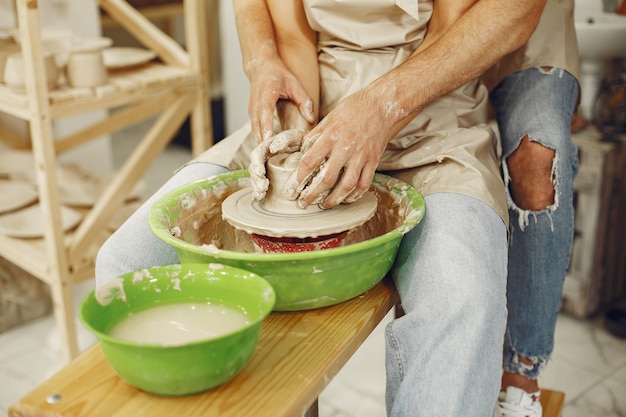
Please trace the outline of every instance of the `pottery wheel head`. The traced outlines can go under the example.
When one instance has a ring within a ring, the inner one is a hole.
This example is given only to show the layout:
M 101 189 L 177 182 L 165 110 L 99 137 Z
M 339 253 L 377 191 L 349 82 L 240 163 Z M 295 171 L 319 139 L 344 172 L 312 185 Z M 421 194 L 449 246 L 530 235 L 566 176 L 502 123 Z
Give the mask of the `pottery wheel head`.
M 308 238 L 329 235 L 353 229 L 361 225 L 371 218 L 376 211 L 378 203 L 376 196 L 368 191 L 360 199 L 353 203 L 340 205 L 328 210 L 315 210 L 311 211 L 302 209 L 294 212 L 280 213 L 268 210 L 265 204 L 252 200 L 252 188 L 244 188 L 234 193 L 224 200 L 222 204 L 222 217 L 234 227 L 248 233 L 274 237 Z
M 253 200 L 251 188 L 242 189 L 228 197 L 222 204 L 222 210 L 223 218 L 236 228 L 240 229 L 248 233 L 271 237 L 311 238 L 338 233 L 352 229 L 361 225 L 373 216 L 377 207 L 377 199 L 372 193 L 367 193 L 356 202 L 345 205 L 341 205 L 329 210 L 324 210 L 314 205 L 303 210 L 296 201 L 286 198 L 283 191 L 289 179 L 295 172 L 302 156 L 300 152 L 274 155 L 266 163 L 267 177 L 269 181 L 269 186 L 265 198 L 259 202 Z

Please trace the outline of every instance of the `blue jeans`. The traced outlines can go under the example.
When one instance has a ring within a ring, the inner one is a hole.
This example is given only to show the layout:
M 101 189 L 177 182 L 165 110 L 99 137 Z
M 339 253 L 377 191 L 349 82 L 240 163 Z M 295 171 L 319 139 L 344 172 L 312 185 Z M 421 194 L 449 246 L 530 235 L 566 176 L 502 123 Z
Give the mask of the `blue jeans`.
M 521 210 L 516 204 L 507 188 L 510 219 L 510 235 L 507 290 L 508 296 L 508 320 L 505 340 L 503 369 L 508 372 L 517 373 L 535 380 L 551 355 L 554 344 L 554 331 L 559 310 L 564 280 L 569 263 L 574 231 L 573 182 L 578 169 L 578 151 L 571 139 L 571 121 L 579 90 L 575 77 L 561 69 L 544 70 L 540 68 L 531 68 L 509 75 L 490 94 L 500 132 L 502 147 L 502 162 L 505 184 L 510 184 L 507 168 L 507 159 L 517 148 L 525 136 L 555 151 L 553 163 L 553 182 L 555 189 L 555 199 L 552 205 L 541 211 Z M 531 359 L 533 365 L 525 365 L 519 362 L 519 355 Z
M 192 182 L 228 171 L 225 167 L 204 163 L 193 163 L 185 166 L 179 170 L 155 193 L 138 208 L 105 242 L 98 251 L 95 268 L 96 287 L 123 274 L 154 266 L 180 263 L 173 248 L 155 235 L 150 228 L 148 218 L 151 206 L 161 197 L 174 189 Z
M 394 273 L 406 315 L 390 324 L 387 333 L 388 405 L 392 416 L 448 416 L 483 417 L 493 415 L 499 389 L 502 351 L 501 346 L 506 320 L 506 300 L 505 293 L 507 245 L 505 224 L 494 210 L 476 199 L 459 194 L 441 193 L 426 197 L 427 212 L 422 222 L 402 240 Z M 97 287 L 121 274 L 152 266 L 178 262 L 175 252 L 152 233 L 147 222 L 150 207 L 161 195 L 192 181 L 225 172 L 225 168 L 206 163 L 196 163 L 183 167 L 131 216 L 102 246 L 96 259 L 96 275 Z
M 389 416 L 447 417 L 451 416 L 480 417 L 493 416 L 500 384 L 502 351 L 502 343 L 506 322 L 506 267 L 507 245 L 505 224 L 492 208 L 471 197 L 450 193 L 426 195 L 426 213 L 421 223 L 403 238 L 392 274 L 401 298 L 404 315 L 388 324 L 386 331 L 387 412 Z

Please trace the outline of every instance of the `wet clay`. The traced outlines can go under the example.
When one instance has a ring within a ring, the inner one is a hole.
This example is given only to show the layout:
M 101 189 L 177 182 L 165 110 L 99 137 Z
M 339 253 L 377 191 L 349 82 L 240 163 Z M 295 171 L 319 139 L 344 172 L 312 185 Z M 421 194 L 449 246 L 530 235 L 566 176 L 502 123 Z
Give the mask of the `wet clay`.
M 247 233 L 234 227 L 222 218 L 221 206 L 224 200 L 234 193 L 249 186 L 249 179 L 243 179 L 233 184 L 224 185 L 211 190 L 205 190 L 183 198 L 173 210 L 180 210 L 180 214 L 176 219 L 176 224 L 171 224 L 169 228 L 172 235 L 192 244 L 205 247 L 208 252 L 222 250 L 254 253 L 255 249 L 251 236 Z M 368 240 L 392 231 L 402 225 L 411 209 L 408 200 L 405 196 L 391 191 L 381 184 L 373 184 L 369 191 L 374 195 L 378 202 L 374 215 L 365 223 L 349 231 L 343 246 Z
M 376 210 L 378 200 L 368 191 L 358 200 L 351 204 L 344 204 L 325 210 L 313 204 L 305 209 L 301 207 L 298 201 L 286 197 L 292 193 L 284 191 L 292 180 L 302 156 L 300 152 L 277 154 L 267 161 L 267 174 L 269 185 L 265 198 L 256 202 L 253 197 L 256 193 L 250 188 L 243 189 L 229 196 L 222 205 L 222 213 L 224 218 L 235 227 L 253 235 L 277 238 L 290 238 L 307 239 L 333 235 L 359 227 L 372 217 Z

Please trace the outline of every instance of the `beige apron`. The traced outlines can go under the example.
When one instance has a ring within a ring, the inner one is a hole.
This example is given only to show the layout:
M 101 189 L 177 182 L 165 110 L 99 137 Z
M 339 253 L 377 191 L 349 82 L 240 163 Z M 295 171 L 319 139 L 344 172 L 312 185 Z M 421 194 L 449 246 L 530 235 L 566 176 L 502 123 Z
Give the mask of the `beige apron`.
M 378 170 L 410 183 L 424 195 L 442 192 L 458 193 L 474 197 L 493 207 L 506 223 L 508 219 L 504 187 L 500 174 L 494 133 L 486 123 L 487 111 L 487 90 L 480 82 L 474 81 L 433 102 L 426 108 L 390 142 L 379 163 Z M 325 115 L 343 98 L 359 90 L 372 81 L 406 60 L 423 39 L 432 10 L 432 1 L 420 1 L 410 0 L 346 0 L 339 2 L 328 0 L 304 0 L 308 21 L 319 34 L 318 41 L 321 87 L 321 116 Z M 221 165 L 231 169 L 247 168 L 249 154 L 256 144 L 249 133 L 250 129 L 248 124 L 195 159 Z M 420 78 L 416 73 L 415 85 L 397 86 L 401 88 L 419 88 Z
M 564 69 L 578 79 L 580 70 L 578 48 L 573 17 L 574 9 L 574 0 L 548 0 L 546 4 L 537 28 L 527 43 L 519 49 L 508 55 L 484 75 L 482 79 L 489 89 L 494 88 L 506 75 L 531 67 L 546 66 Z

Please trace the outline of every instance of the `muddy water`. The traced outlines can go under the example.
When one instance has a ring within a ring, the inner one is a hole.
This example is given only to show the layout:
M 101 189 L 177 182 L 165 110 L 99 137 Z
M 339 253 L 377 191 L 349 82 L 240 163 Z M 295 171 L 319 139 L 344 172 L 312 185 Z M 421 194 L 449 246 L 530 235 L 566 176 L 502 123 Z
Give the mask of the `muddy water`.
M 247 316 L 240 311 L 224 305 L 207 303 L 188 302 L 165 305 L 159 305 L 142 311 L 132 312 L 109 331 L 109 335 L 118 339 L 139 343 L 149 343 L 167 346 L 178 346 L 197 341 L 215 338 L 228 334 L 247 326 L 250 322 Z

